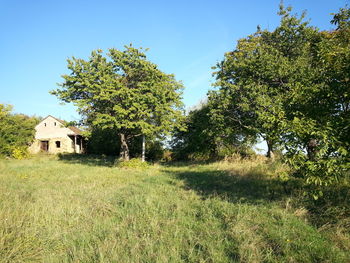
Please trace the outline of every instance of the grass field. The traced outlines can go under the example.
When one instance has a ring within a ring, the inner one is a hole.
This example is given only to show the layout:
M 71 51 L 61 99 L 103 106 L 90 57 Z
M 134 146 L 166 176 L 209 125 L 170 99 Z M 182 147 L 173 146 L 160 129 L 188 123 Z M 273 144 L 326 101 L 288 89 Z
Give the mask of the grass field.
M 284 184 L 274 176 L 279 173 L 279 166 L 244 161 L 237 163 L 218 163 L 198 165 L 154 166 L 142 169 L 123 169 L 115 167 L 110 159 L 71 156 L 62 158 L 52 157 L 38 157 L 28 160 L 0 160 L 0 262 L 209 262 L 350 262 L 349 246 L 349 236 L 346 230 L 347 216 L 343 216 L 343 228 L 327 228 L 328 224 L 321 224 L 307 205 L 296 198 L 298 181 L 293 182 L 293 187 Z

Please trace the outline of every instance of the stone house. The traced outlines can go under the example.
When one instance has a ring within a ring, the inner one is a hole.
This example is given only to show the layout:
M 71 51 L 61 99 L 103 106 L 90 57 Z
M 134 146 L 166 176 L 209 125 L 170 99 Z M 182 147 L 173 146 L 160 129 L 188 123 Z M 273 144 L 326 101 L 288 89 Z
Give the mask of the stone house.
M 46 152 L 51 154 L 64 153 L 83 153 L 85 149 L 85 144 L 83 136 L 81 135 L 82 131 L 75 127 L 70 126 L 66 128 L 65 122 L 54 117 L 49 115 L 40 122 L 35 128 L 35 140 L 29 148 L 29 152 L 33 153 Z

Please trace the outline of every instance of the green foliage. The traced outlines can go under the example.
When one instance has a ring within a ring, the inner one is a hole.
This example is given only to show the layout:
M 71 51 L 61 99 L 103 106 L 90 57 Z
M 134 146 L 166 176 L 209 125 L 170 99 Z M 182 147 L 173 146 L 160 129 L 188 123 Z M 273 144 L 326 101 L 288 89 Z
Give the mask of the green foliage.
M 272 32 L 258 29 L 256 33 L 238 41 L 236 49 L 232 52 L 226 53 L 224 61 L 217 65 L 215 74 L 218 80 L 216 86 L 221 87 L 217 92 L 213 92 L 209 98 L 214 101 L 219 100 L 213 108 L 213 117 L 220 122 L 227 123 L 233 129 L 239 129 L 246 134 L 258 137 L 259 136 L 266 140 L 271 153 L 281 140 L 281 134 L 286 130 L 289 118 L 298 110 L 300 94 L 309 93 L 309 89 L 318 88 L 308 85 L 316 73 L 317 68 L 311 66 L 312 44 L 318 36 L 317 30 L 307 25 L 303 20 L 303 16 L 299 18 L 291 15 L 289 11 L 281 8 L 281 24 Z
M 10 156 L 12 155 L 25 157 L 24 149 L 28 147 L 33 140 L 35 132 L 34 128 L 39 121 L 39 118 L 35 117 L 30 117 L 23 114 L 15 114 L 11 113 L 12 109 L 12 106 L 3 104 L 0 104 L 0 155 Z
M 148 61 L 142 49 L 136 49 L 130 45 L 125 47 L 124 51 L 111 48 L 105 56 L 101 50 L 93 51 L 88 60 L 73 58 L 68 60 L 68 69 L 72 71 L 70 75 L 63 75 L 64 80 L 60 88 L 51 92 L 65 102 L 73 102 L 78 108 L 80 113 L 83 117 L 86 125 L 100 129 L 114 130 L 115 136 L 119 135 L 121 140 L 121 154 L 123 159 L 129 159 L 128 141 L 135 136 L 144 135 L 148 137 L 160 137 L 169 133 L 175 128 L 182 129 L 182 107 L 181 96 L 183 87 L 181 83 L 177 82 L 173 75 L 162 73 L 155 64 Z
M 299 17 L 290 13 L 292 9 L 281 6 L 279 14 L 281 18 L 280 25 L 272 31 L 258 29 L 256 33 L 238 41 L 236 49 L 225 54 L 225 58 L 222 62 L 217 64 L 215 73 L 217 80 L 216 85 L 219 89 L 208 94 L 212 123 L 216 124 L 219 130 L 225 130 L 238 131 L 246 137 L 262 137 L 268 144 L 268 156 L 273 156 L 273 152 L 277 147 L 286 153 L 285 157 L 295 170 L 295 174 L 304 177 L 308 183 L 312 183 L 320 186 L 335 182 L 349 167 L 345 164 L 349 161 L 350 108 L 349 81 L 350 77 L 349 58 L 350 37 L 348 9 L 341 9 L 340 13 L 334 17 L 333 23 L 338 24 L 338 29 L 331 32 L 321 32 L 304 21 L 304 13 Z
M 214 135 L 213 137 L 210 132 L 209 115 L 208 117 L 209 110 L 208 105 L 202 104 L 196 109 L 190 111 L 186 117 L 186 130 L 178 130 L 174 135 L 172 141 L 172 149 L 174 153 L 174 158 L 178 160 L 195 159 L 209 159 L 215 156 L 216 147 Z
M 165 151 L 164 147 L 161 141 L 157 140 L 147 140 L 146 143 L 146 152 L 147 160 L 150 161 L 159 161 L 162 159 L 163 159 Z M 137 145 L 143 145 L 139 143 L 138 143 Z
M 251 137 L 245 137 L 237 130 L 232 131 L 229 127 L 219 127 L 218 122 L 215 122 L 211 110 L 213 109 L 212 104 L 204 103 L 188 113 L 186 117 L 186 125 L 187 129 L 184 131 L 178 131 L 174 136 L 172 142 L 172 149 L 174 152 L 174 158 L 177 160 L 184 160 L 201 161 L 213 159 L 222 159 L 233 154 L 237 154 L 247 155 L 251 150 L 251 146 L 252 142 Z
M 350 8 L 347 6 L 343 7 L 345 8 L 340 8 L 339 12 L 331 15 L 334 15 L 333 20 L 332 18 L 331 23 L 337 25 L 337 29 L 349 29 L 350 25 Z
M 350 92 L 349 88 L 350 70 L 350 37 L 349 8 L 341 8 L 338 14 L 335 14 L 332 22 L 339 26 L 337 29 L 329 32 L 320 32 L 320 40 L 315 45 L 314 62 L 313 67 L 318 67 L 318 88 L 307 93 L 309 100 L 302 99 L 303 107 L 291 122 L 290 128 L 284 137 L 288 146 L 288 160 L 296 170 L 296 174 L 305 177 L 307 182 L 317 185 L 321 189 L 330 184 L 338 182 L 340 178 L 345 176 L 350 167 L 349 162 L 350 141 L 349 137 L 350 131 Z M 305 148 L 309 158 L 305 158 L 305 153 L 300 150 Z M 322 190 L 318 190 L 319 194 L 313 196 L 316 198 L 322 194 Z M 312 141 L 314 147 L 309 147 Z
M 119 154 L 120 150 L 120 139 L 116 136 L 115 131 L 116 130 L 109 128 L 108 130 L 107 128 L 103 129 L 95 126 L 91 127 L 91 128 L 87 138 L 88 138 L 87 143 L 87 152 L 90 154 L 98 154 L 113 155 L 115 156 Z

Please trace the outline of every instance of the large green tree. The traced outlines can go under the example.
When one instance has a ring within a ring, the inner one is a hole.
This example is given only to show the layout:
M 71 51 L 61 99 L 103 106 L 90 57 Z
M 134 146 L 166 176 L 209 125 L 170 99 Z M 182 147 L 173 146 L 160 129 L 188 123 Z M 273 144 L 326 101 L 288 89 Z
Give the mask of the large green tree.
M 281 17 L 280 25 L 272 31 L 258 29 L 256 33 L 240 40 L 234 51 L 226 53 L 223 61 L 216 66 L 216 73 L 218 90 L 211 93 L 209 97 L 209 101 L 213 100 L 212 116 L 222 127 L 229 127 L 233 130 L 239 128 L 246 134 L 261 136 L 267 141 L 268 149 L 268 156 L 273 156 L 274 147 L 279 144 L 284 147 L 288 161 L 297 169 L 298 173 L 306 177 L 308 181 L 321 185 L 333 181 L 344 172 L 346 160 L 349 149 L 349 51 L 349 12 L 347 7 L 334 16 L 333 22 L 339 26 L 336 30 L 329 32 L 321 32 L 304 21 L 304 15 L 300 16 L 291 14 L 291 8 L 285 8 L 281 6 L 279 13 Z M 221 104 L 214 101 L 219 100 Z
M 213 108 L 213 116 L 220 119 L 228 119 L 234 129 L 243 129 L 245 133 L 262 137 L 267 142 L 268 150 L 267 156 L 272 157 L 275 146 L 281 141 L 281 135 L 285 131 L 288 120 L 293 118 L 298 106 L 300 96 L 308 90 L 317 88 L 314 81 L 317 71 L 317 67 L 311 67 L 312 61 L 313 43 L 317 41 L 318 31 L 303 21 L 304 16 L 298 17 L 290 14 L 290 9 L 280 8 L 281 24 L 272 32 L 258 28 L 256 33 L 238 41 L 237 46 L 234 51 L 226 53 L 223 61 L 217 65 L 215 74 L 217 79 L 216 86 L 221 88 L 211 97 L 221 97 L 222 104 Z
M 336 136 L 339 140 L 347 144 L 350 144 L 350 78 L 350 9 L 347 7 L 340 9 L 338 13 L 334 14 L 334 18 L 331 22 L 337 26 L 336 30 L 322 32 L 323 38 L 322 42 L 319 45 L 319 62 L 322 66 L 324 70 L 323 78 L 325 79 L 326 87 L 325 92 L 328 98 L 327 102 L 329 121 L 337 135 Z
M 335 30 L 319 32 L 316 40 L 309 43 L 312 48 L 310 53 L 309 68 L 312 68 L 314 73 L 312 78 L 303 77 L 307 82 L 298 89 L 294 97 L 292 110 L 289 115 L 289 122 L 283 136 L 283 141 L 287 148 L 287 156 L 290 164 L 296 168 L 297 174 L 305 177 L 307 181 L 321 186 L 336 182 L 341 178 L 349 167 L 349 157 L 350 145 L 349 141 L 350 127 L 350 88 L 349 82 L 350 72 L 350 39 L 349 22 L 350 12 L 348 8 L 341 8 L 338 14 L 334 15 L 332 22 L 338 26 Z
M 146 56 L 142 49 L 137 49 L 131 45 L 126 47 L 123 51 L 111 48 L 106 55 L 101 50 L 93 51 L 88 60 L 74 58 L 68 59 L 68 69 L 72 72 L 68 75 L 63 75 L 64 81 L 59 88 L 51 92 L 65 102 L 72 102 L 76 105 L 86 124 L 90 126 L 96 126 L 103 129 L 111 129 L 115 131 L 115 136 L 119 135 L 121 143 L 120 157 L 125 160 L 129 160 L 129 150 L 128 141 L 135 136 L 157 137 L 167 134 L 175 128 L 181 129 L 182 125 L 183 112 L 181 98 L 183 85 L 175 80 L 174 75 L 164 73 L 158 69 L 157 65 L 147 60 Z

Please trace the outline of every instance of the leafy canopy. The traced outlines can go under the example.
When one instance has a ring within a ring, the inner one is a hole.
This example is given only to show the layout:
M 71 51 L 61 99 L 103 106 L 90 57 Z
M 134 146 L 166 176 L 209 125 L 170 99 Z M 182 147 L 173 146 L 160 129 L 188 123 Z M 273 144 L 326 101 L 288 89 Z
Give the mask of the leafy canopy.
M 267 142 L 270 153 L 277 146 L 284 147 L 288 162 L 295 168 L 298 174 L 304 176 L 308 182 L 321 185 L 336 181 L 345 171 L 349 156 L 349 112 L 350 108 L 349 97 L 349 64 L 350 45 L 349 22 L 350 15 L 348 7 L 341 9 L 339 13 L 334 16 L 332 22 L 338 26 L 336 30 L 329 32 L 321 32 L 304 21 L 304 15 L 298 16 L 291 14 L 291 8 L 285 8 L 281 6 L 279 14 L 281 18 L 280 25 L 272 31 L 258 29 L 256 33 L 240 40 L 234 50 L 225 54 L 224 60 L 217 64 L 215 75 L 217 79 L 216 85 L 219 89 L 209 94 L 212 117 L 221 129 L 239 130 L 244 132 L 245 136 L 262 136 Z
M 139 135 L 154 136 L 158 137 L 168 134 L 175 128 L 182 129 L 183 107 L 181 100 L 183 85 L 175 80 L 174 75 L 165 73 L 159 70 L 155 64 L 147 60 L 142 48 L 138 49 L 131 45 L 126 47 L 123 51 L 112 48 L 105 54 L 100 50 L 93 51 L 88 60 L 74 58 L 68 59 L 68 68 L 72 73 L 68 75 L 63 75 L 64 81 L 59 88 L 51 92 L 65 102 L 72 102 L 76 105 L 86 124 L 104 129 L 114 129 L 116 133 L 125 135 L 126 140 Z

